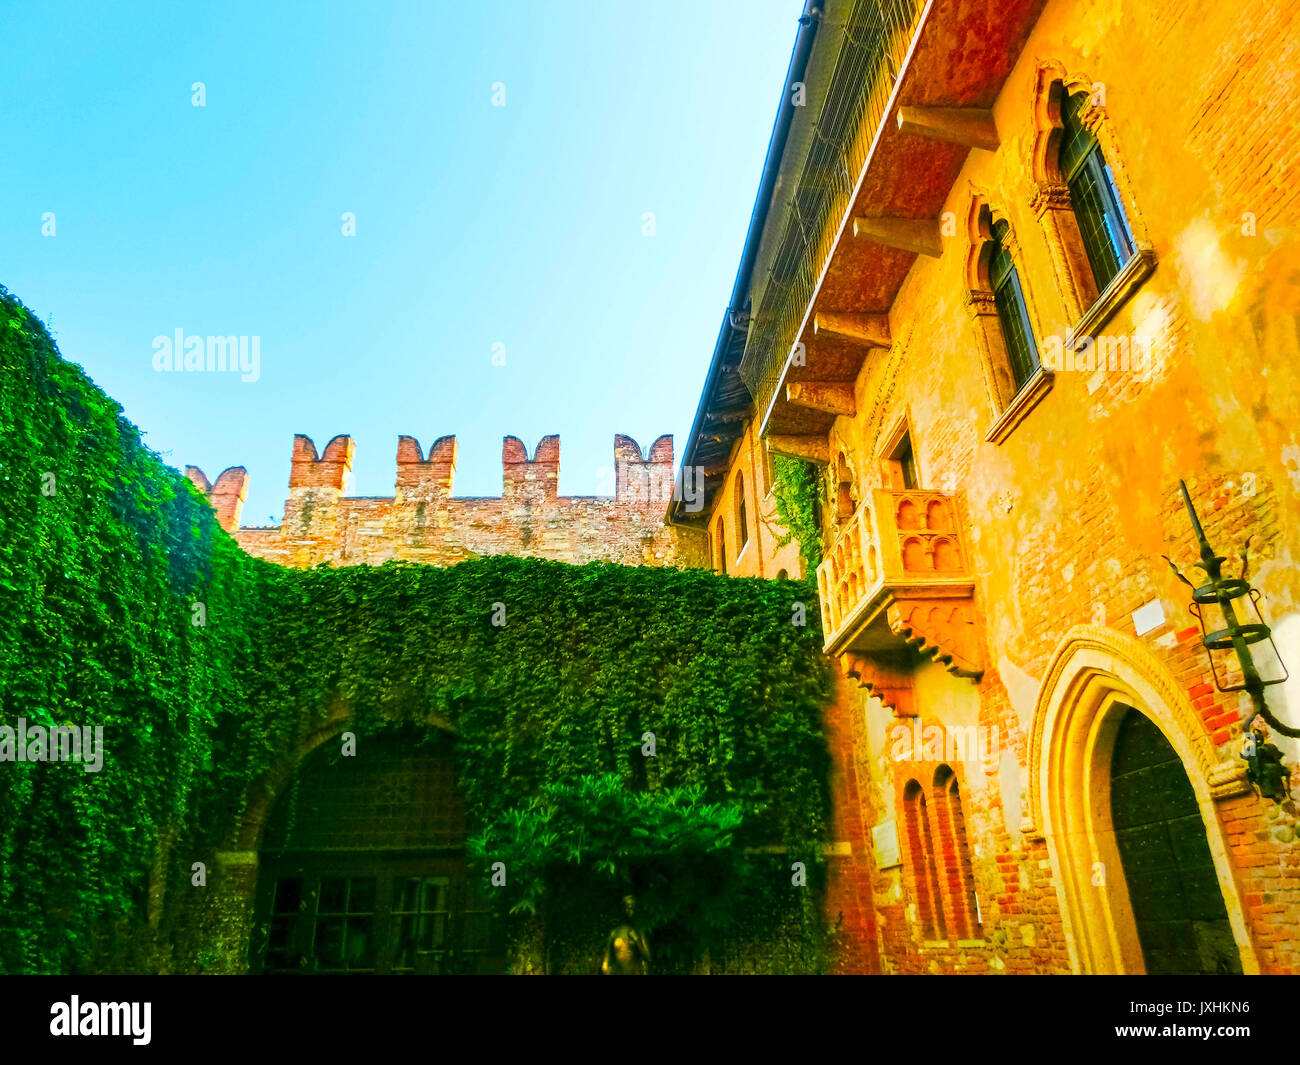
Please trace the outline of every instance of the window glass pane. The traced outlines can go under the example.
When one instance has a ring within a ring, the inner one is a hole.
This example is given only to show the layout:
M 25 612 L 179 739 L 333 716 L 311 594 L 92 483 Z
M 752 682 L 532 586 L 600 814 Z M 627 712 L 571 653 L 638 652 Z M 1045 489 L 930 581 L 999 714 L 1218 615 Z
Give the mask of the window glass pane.
M 1014 269 L 1013 261 L 1009 252 L 1003 244 L 1010 225 L 1004 221 L 999 221 L 992 228 L 991 235 L 994 243 L 994 247 L 989 266 L 989 279 L 991 287 L 996 290 L 1003 283 Z
M 743 473 L 737 477 L 734 490 L 738 528 L 737 532 L 738 544 L 742 548 L 746 545 L 748 538 L 748 527 L 746 511 Z
M 1111 171 L 1105 160 L 1095 136 L 1080 124 L 1078 114 L 1087 97 L 1087 93 L 1078 93 L 1064 101 L 1062 112 L 1064 130 L 1058 162 L 1070 188 L 1071 201 L 1098 291 L 1103 290 L 1134 254 L 1135 244 Z
M 1026 304 L 1015 267 L 1009 252 L 1001 242 L 1009 229 L 1006 221 L 1000 221 L 991 228 L 995 244 L 990 263 L 990 281 L 994 289 L 994 300 L 1003 334 L 1014 382 L 1017 389 L 1023 386 L 1038 368 L 1039 361 Z
M 293 950 L 293 934 L 297 918 L 289 917 L 275 917 L 270 924 L 266 956 L 266 964 L 269 969 L 278 970 L 297 970 L 299 959 L 297 952 Z
M 279 878 L 276 885 L 273 912 L 279 914 L 293 914 L 299 911 L 302 898 L 302 878 Z
M 907 489 L 915 489 L 919 487 L 919 482 L 913 448 L 909 437 L 906 437 L 897 451 L 895 461 L 898 462 L 901 474 L 903 487 Z
M 1087 93 L 1081 91 L 1063 101 L 1062 110 L 1063 133 L 1058 161 L 1059 169 L 1068 181 L 1073 178 L 1087 156 L 1097 144 L 1094 134 L 1082 126 L 1079 120 L 1079 113 L 1087 98 Z
M 447 916 L 444 912 L 420 916 L 418 941 L 420 949 L 425 950 L 441 949 L 446 942 L 447 924 Z
M 447 900 L 448 882 L 443 879 L 427 879 L 425 885 L 423 910 L 427 912 L 436 911 L 445 911 L 447 907 Z
M 393 908 L 393 912 L 404 913 L 415 912 L 418 906 L 419 895 L 421 880 L 415 877 L 404 877 L 396 879 L 395 886 L 395 894 Z
M 403 915 L 398 920 L 397 940 L 393 966 L 394 970 L 410 970 L 414 968 L 415 962 L 415 931 L 414 922 L 418 919 L 409 915 Z
M 318 907 L 318 912 L 324 914 L 340 914 L 345 912 L 348 882 L 346 878 L 340 877 L 322 877 L 321 882 Z
M 373 932 L 373 917 L 351 917 L 347 919 L 346 938 L 346 959 L 348 969 L 369 969 L 375 966 L 375 938 Z
M 1094 150 L 1087 163 L 1070 182 L 1071 199 L 1087 255 L 1092 268 L 1097 289 L 1102 291 L 1118 272 L 1122 264 L 1119 251 L 1113 238 L 1114 221 L 1108 217 L 1106 202 L 1109 194 L 1099 152 Z
M 314 948 L 318 968 L 326 970 L 343 968 L 345 934 L 346 930 L 346 919 L 341 917 L 322 918 L 317 921 Z
M 995 292 L 995 302 L 1003 332 L 1014 383 L 1018 390 L 1026 383 L 1038 366 L 1038 359 L 1018 278 L 1014 271 L 1001 288 Z
M 1105 195 L 1104 201 L 1108 235 L 1120 261 L 1125 264 L 1135 251 L 1135 243 L 1116 187 L 1111 169 L 1104 161 L 1104 157 L 1098 149 L 1095 153 L 1095 164 L 1100 170 L 1099 183 Z
M 274 952 L 287 948 L 292 934 L 294 919 L 281 917 L 272 920 L 269 931 L 268 944 L 269 951 Z
M 348 909 L 350 913 L 371 913 L 375 910 L 376 877 L 353 879 L 351 882 Z

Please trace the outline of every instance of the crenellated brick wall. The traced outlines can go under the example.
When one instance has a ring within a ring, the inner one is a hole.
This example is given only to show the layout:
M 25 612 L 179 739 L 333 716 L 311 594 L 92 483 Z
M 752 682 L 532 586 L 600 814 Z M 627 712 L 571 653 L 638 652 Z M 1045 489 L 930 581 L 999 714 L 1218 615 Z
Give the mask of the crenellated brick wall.
M 645 455 L 635 440 L 619 434 L 614 441 L 615 496 L 559 496 L 560 437 L 544 436 L 530 457 L 522 441 L 510 435 L 503 440 L 503 491 L 500 497 L 454 497 L 457 439 L 447 435 L 433 442 L 426 457 L 415 437 L 399 436 L 393 497 L 358 497 L 344 494 L 356 447 L 349 436 L 336 436 L 319 453 L 309 436 L 294 437 L 287 502 L 280 526 L 248 527 L 238 524 L 249 477 L 245 467 L 228 468 L 213 483 L 195 466 L 186 467 L 187 477 L 208 495 L 223 525 L 249 554 L 290 566 L 376 564 L 393 559 L 444 565 L 483 555 L 506 554 L 546 558 L 580 564 L 593 561 L 659 566 L 707 566 L 703 533 L 664 524 L 673 482 L 672 436 L 661 436 Z

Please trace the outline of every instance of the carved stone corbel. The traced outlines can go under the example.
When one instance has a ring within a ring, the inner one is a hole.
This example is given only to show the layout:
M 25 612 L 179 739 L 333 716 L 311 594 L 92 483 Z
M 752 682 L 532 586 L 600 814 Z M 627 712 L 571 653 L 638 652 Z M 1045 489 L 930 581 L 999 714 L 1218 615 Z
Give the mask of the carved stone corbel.
M 937 599 L 908 599 L 891 603 L 887 610 L 887 619 L 891 630 L 955 675 L 978 680 L 983 672 L 974 606 L 970 600 Z
M 916 713 L 912 678 L 908 672 L 859 654 L 848 653 L 840 657 L 841 669 L 845 676 L 857 679 L 861 687 L 865 688 L 897 717 L 915 717 Z

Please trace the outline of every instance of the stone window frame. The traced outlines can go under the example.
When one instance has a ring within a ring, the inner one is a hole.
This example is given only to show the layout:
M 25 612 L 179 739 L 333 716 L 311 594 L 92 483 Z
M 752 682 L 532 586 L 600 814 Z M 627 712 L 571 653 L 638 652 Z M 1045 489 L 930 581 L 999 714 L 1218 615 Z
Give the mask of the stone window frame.
M 1042 365 L 1042 338 L 1045 334 L 1024 263 L 1023 255 L 1014 224 L 1004 211 L 991 205 L 988 196 L 983 190 L 972 187 L 967 212 L 967 253 L 964 282 L 966 287 L 964 305 L 974 325 L 987 394 L 995 417 L 984 438 L 989 442 L 1000 445 L 1052 388 L 1053 372 Z M 1010 256 L 1017 273 L 1040 362 L 1039 366 L 1018 389 L 1015 384 L 1008 351 L 989 276 L 989 268 L 995 242 L 991 229 L 999 222 L 1006 222 L 1006 231 L 1000 243 Z
M 1103 84 L 1079 73 L 1071 73 L 1057 60 L 1039 61 L 1032 103 L 1032 140 L 1029 167 L 1034 187 L 1029 202 L 1046 240 L 1057 284 L 1071 326 L 1067 331 L 1064 348 L 1071 351 L 1107 323 L 1136 292 L 1154 270 L 1157 261 L 1115 127 L 1104 105 L 1093 100 L 1097 87 Z M 1098 292 L 1071 201 L 1069 188 L 1057 164 L 1064 129 L 1060 106 L 1065 98 L 1081 92 L 1090 94 L 1079 113 L 1079 122 L 1097 138 L 1134 240 L 1135 252 L 1103 291 Z
M 910 443 L 919 487 L 926 480 L 921 475 L 921 467 L 915 434 L 912 431 L 910 409 L 904 409 L 898 414 L 887 433 L 882 436 L 877 452 L 877 459 L 881 486 L 888 489 L 900 489 L 904 487 L 902 471 L 899 462 L 895 456 L 905 437 Z

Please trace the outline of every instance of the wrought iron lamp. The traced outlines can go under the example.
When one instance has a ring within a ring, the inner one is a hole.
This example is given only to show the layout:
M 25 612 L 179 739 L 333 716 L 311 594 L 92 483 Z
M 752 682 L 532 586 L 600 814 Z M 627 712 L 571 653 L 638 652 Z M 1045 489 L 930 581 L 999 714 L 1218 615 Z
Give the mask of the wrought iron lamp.
M 1169 556 L 1164 556 L 1177 578 L 1193 589 L 1189 611 L 1197 618 L 1216 688 L 1221 692 L 1247 691 L 1254 707 L 1245 723 L 1242 756 L 1248 761 L 1250 778 L 1262 794 L 1279 802 L 1290 796 L 1289 770 L 1282 764 L 1282 752 L 1256 731 L 1258 717 L 1283 735 L 1300 738 L 1300 729 L 1283 724 L 1269 709 L 1264 694 L 1265 687 L 1284 682 L 1289 676 L 1258 606 L 1260 595 L 1248 582 L 1248 538 L 1241 554 L 1242 566 L 1241 576 L 1234 579 L 1221 573 L 1226 557 L 1217 555 L 1209 544 L 1184 481 L 1179 486 L 1200 548 L 1200 561 L 1195 564 L 1205 572 L 1208 581 L 1197 588 L 1180 572 Z M 1281 669 L 1281 676 L 1262 677 L 1250 648 L 1267 640 Z M 1222 677 L 1213 653 L 1232 650 L 1240 666 L 1241 682 L 1228 684 L 1227 670 Z M 1207 630 L 1205 609 L 1216 605 L 1223 618 L 1223 628 Z M 1252 621 L 1239 619 L 1238 608 L 1248 599 L 1256 620 Z

